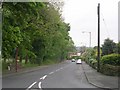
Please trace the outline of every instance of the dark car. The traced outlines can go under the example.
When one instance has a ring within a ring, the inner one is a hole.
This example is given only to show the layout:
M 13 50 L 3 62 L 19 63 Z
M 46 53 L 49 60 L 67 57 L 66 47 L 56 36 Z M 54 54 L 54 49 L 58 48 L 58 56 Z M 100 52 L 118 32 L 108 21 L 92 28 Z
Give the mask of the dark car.
M 73 62 L 75 62 L 75 59 L 70 60 Z

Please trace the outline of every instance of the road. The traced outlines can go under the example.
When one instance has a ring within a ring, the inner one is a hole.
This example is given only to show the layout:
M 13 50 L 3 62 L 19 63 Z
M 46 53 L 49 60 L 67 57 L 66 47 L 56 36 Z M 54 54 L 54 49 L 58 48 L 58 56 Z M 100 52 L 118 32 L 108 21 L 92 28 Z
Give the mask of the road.
M 16 75 L 4 77 L 2 78 L 3 80 L 2 79 L 3 84 L 3 88 L 27 88 L 28 90 L 32 88 L 96 88 L 96 87 L 91 85 L 91 84 L 88 83 L 86 78 L 81 64 L 78 64 L 78 65 L 74 62 L 68 61 L 66 61 L 60 64 L 53 65 L 46 67 L 40 69 L 32 72 Z

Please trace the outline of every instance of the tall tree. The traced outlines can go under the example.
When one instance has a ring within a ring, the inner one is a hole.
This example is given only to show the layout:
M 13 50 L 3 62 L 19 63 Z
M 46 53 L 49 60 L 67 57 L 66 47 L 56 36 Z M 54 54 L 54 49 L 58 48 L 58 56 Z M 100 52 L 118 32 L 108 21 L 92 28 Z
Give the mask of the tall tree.
M 19 47 L 19 52 L 18 54 L 20 58 L 21 63 L 22 61 L 22 59 L 26 59 L 26 64 L 28 60 L 29 59 L 31 63 L 36 63 L 40 64 L 46 60 L 49 59 L 54 60 L 52 59 L 59 60 L 57 59 L 62 60 L 66 58 L 68 52 L 72 50 L 73 50 L 74 45 L 72 40 L 69 35 L 68 31 L 70 30 L 70 25 L 64 22 L 62 18 L 61 19 L 61 14 L 58 7 L 56 6 L 57 4 L 56 3 L 44 2 L 39 2 L 17 3 L 19 2 L 15 3 L 14 2 L 10 3 L 6 2 L 7 3 L 3 3 L 3 45 L 2 50 L 3 54 L 3 58 L 11 58 L 15 51 L 15 48 Z
M 106 40 L 105 38 L 104 44 L 102 46 L 102 55 L 107 55 L 113 53 L 114 53 L 114 49 L 116 46 L 116 44 L 112 41 L 114 40 L 110 40 L 108 37 Z

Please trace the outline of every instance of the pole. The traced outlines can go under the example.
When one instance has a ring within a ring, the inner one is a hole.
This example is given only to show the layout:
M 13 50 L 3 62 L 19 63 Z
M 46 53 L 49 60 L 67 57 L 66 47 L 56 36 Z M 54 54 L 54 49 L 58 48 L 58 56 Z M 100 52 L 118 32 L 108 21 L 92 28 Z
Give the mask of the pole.
M 100 3 L 98 3 L 98 56 L 97 54 L 98 60 L 98 65 L 97 70 L 99 73 L 100 69 Z

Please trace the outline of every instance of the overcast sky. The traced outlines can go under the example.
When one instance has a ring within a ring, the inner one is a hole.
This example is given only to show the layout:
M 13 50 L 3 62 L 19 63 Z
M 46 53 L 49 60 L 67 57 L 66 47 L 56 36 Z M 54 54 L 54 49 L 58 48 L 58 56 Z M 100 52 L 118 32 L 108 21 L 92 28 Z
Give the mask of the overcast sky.
M 89 37 L 89 33 L 82 33 L 82 31 L 91 32 L 92 35 L 91 40 L 91 46 L 96 46 L 97 44 L 97 21 L 98 19 L 97 14 L 97 10 L 98 2 L 100 3 L 100 7 L 101 23 L 101 44 L 103 44 L 104 40 L 105 39 L 109 37 L 111 39 L 115 42 L 118 42 L 118 1 L 120 1 L 120 0 L 65 0 L 65 4 L 63 10 L 63 16 L 65 20 L 65 22 L 70 23 L 71 29 L 69 33 L 73 40 L 76 46 L 80 46 L 84 45 L 89 46 L 90 39 Z

